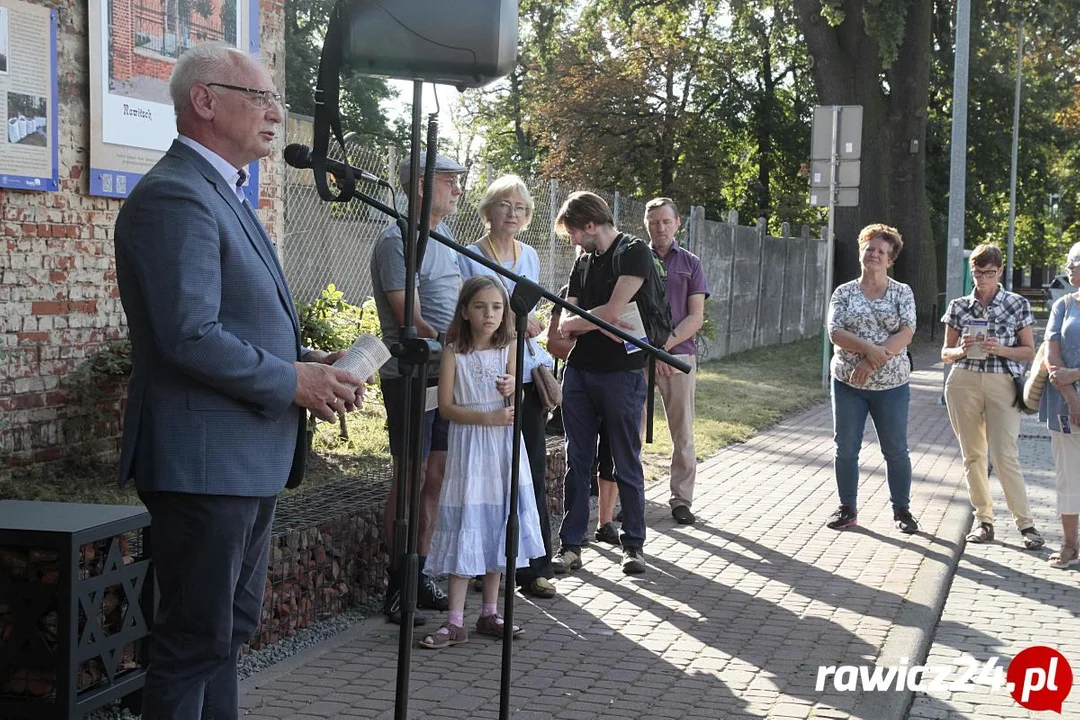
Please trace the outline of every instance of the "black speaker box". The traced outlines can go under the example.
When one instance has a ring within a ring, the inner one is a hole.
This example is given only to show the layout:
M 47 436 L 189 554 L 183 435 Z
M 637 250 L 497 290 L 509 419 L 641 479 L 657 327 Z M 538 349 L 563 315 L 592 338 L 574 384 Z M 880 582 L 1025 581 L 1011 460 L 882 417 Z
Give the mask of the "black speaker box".
M 462 88 L 483 86 L 509 73 L 517 61 L 518 0 L 354 0 L 345 5 L 343 62 L 345 67 L 360 73 L 452 85 Z

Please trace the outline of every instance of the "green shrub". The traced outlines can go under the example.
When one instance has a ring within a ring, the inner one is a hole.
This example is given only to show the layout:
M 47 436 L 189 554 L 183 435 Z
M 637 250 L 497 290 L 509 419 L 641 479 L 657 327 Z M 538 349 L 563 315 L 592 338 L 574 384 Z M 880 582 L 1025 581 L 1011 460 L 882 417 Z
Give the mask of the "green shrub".
M 360 306 L 352 305 L 345 300 L 343 292 L 338 291 L 335 284 L 330 282 L 314 302 L 296 302 L 300 320 L 302 341 L 305 346 L 329 352 L 347 349 L 360 334 L 370 334 L 382 336 L 374 300 L 370 297 Z

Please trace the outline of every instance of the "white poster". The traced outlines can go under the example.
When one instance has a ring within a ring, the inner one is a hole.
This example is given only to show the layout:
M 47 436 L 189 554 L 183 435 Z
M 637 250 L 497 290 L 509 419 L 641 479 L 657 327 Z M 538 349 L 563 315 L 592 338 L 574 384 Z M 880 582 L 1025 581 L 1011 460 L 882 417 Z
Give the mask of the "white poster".
M 0 187 L 28 190 L 57 190 L 59 186 L 58 173 L 57 110 L 57 11 L 16 0 L 0 0 L 0 114 L 5 120 L 4 136 L 0 142 Z
M 90 0 L 91 127 L 91 160 L 90 193 L 125 198 L 139 178 L 155 164 L 176 136 L 175 117 L 168 87 L 175 61 L 186 49 L 204 42 L 223 42 L 258 53 L 258 5 L 256 0 Z

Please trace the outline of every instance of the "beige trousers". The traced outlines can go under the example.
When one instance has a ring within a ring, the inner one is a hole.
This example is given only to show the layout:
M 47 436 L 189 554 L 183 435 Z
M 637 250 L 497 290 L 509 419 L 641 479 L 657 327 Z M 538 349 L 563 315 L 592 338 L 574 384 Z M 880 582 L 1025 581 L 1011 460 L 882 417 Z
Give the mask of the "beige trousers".
M 693 430 L 695 409 L 696 359 L 695 355 L 681 354 L 675 357 L 688 363 L 692 369 L 688 375 L 676 370 L 670 377 L 656 377 L 656 384 L 662 398 L 671 438 L 674 448 L 670 465 L 670 478 L 671 496 L 668 502 L 672 508 L 680 506 L 692 507 L 697 466 Z
M 955 368 L 950 373 L 944 390 L 950 422 L 960 444 L 969 496 L 977 522 L 994 522 L 988 475 L 988 458 L 992 461 L 1017 528 L 1022 530 L 1033 525 L 1023 474 L 1019 463 L 1017 443 L 1021 417 L 1020 410 L 1013 405 L 1015 390 L 1012 376 L 1006 373 L 984 373 Z

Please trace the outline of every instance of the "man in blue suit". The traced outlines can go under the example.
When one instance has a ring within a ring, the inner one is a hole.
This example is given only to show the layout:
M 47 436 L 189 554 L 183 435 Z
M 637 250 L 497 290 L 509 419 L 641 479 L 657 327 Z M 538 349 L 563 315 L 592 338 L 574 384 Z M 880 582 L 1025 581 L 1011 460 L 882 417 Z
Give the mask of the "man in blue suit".
M 170 83 L 179 138 L 137 185 L 118 215 L 115 236 L 117 279 L 132 338 L 134 362 L 125 417 L 119 477 L 122 484 L 132 478 L 152 517 L 151 555 L 161 591 L 151 639 L 143 709 L 144 720 L 230 720 L 238 717 L 237 652 L 259 623 L 266 576 L 270 534 L 277 493 L 301 480 L 305 453 L 305 408 L 330 421 L 338 410 L 352 410 L 362 402 L 362 380 L 329 365 L 337 356 L 301 348 L 298 318 L 272 242 L 240 190 L 248 165 L 269 154 L 283 112 L 269 72 L 254 58 L 226 45 L 204 44 L 187 51 L 176 64 Z

